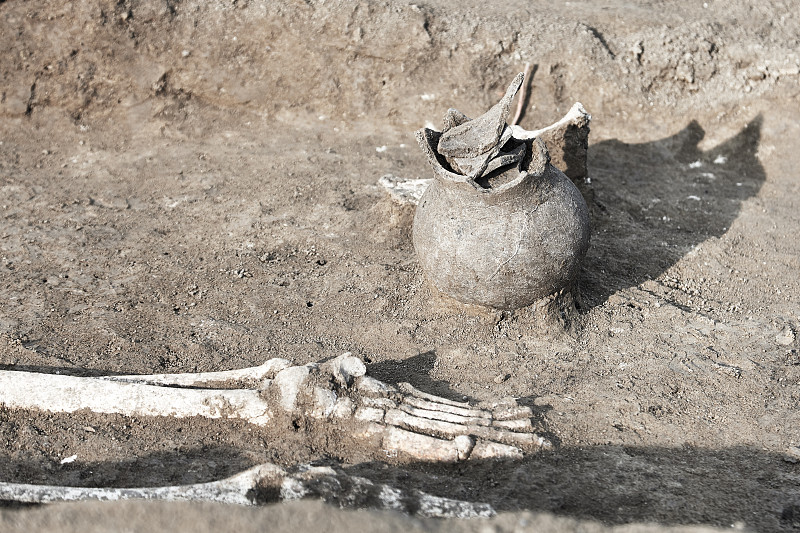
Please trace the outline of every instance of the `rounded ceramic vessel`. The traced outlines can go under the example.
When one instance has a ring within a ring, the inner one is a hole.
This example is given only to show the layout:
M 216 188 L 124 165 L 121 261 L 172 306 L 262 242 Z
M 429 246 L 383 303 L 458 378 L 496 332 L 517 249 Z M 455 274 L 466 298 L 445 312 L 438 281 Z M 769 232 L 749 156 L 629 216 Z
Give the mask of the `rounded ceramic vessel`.
M 539 139 L 528 141 L 527 159 L 513 172 L 511 181 L 493 186 L 488 181 L 483 184 L 446 170 L 445 165 L 435 169 L 435 178 L 420 200 L 413 223 L 413 241 L 418 258 L 426 275 L 440 291 L 462 302 L 508 310 L 528 306 L 571 285 L 576 278 L 589 244 L 589 218 L 586 203 L 574 184 L 559 170 L 550 164 L 546 148 Z M 419 136 L 420 144 L 435 157 L 439 133 L 428 130 Z

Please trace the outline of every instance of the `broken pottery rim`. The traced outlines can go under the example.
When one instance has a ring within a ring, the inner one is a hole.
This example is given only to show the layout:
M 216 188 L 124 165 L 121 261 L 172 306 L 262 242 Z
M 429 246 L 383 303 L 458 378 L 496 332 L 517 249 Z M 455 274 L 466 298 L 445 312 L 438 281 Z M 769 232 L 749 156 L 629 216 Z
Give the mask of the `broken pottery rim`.
M 530 160 L 525 169 L 521 168 L 525 158 L 517 165 L 519 176 L 508 182 L 493 188 L 485 188 L 478 184 L 474 178 L 453 172 L 446 167 L 436 149 L 441 132 L 427 128 L 423 128 L 415 132 L 416 137 L 434 171 L 435 177 L 443 183 L 458 185 L 470 185 L 471 189 L 480 194 L 491 195 L 501 194 L 529 181 L 542 176 L 545 172 L 550 161 L 550 157 L 544 142 L 538 137 L 531 139 L 528 145 L 531 150 Z

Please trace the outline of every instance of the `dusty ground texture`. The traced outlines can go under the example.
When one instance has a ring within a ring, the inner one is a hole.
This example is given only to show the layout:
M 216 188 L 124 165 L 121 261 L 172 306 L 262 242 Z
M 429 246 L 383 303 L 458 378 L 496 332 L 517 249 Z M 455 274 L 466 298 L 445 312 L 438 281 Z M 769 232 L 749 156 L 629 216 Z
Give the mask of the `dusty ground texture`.
M 372 479 L 443 496 L 487 502 L 506 516 L 478 524 L 416 521 L 378 513 L 336 514 L 341 528 L 469 528 L 579 530 L 648 522 L 666 527 L 696 525 L 776 531 L 800 528 L 800 239 L 800 55 L 800 11 L 796 2 L 576 2 L 555 8 L 549 2 L 434 0 L 428 2 L 82 1 L 0 1 L 0 366 L 84 375 L 237 369 L 281 356 L 303 364 L 351 351 L 364 359 L 372 375 L 450 397 L 481 400 L 510 395 L 535 408 L 537 423 L 557 447 L 518 463 L 439 466 L 386 463 L 328 432 L 309 439 L 290 427 L 254 428 L 229 422 L 125 418 L 84 413 L 72 416 L 0 410 L 0 481 L 104 486 L 154 485 L 214 480 L 260 462 L 341 461 L 349 471 Z M 431 173 L 410 132 L 455 107 L 474 117 L 492 105 L 526 61 L 536 65 L 523 127 L 550 125 L 578 100 L 593 114 L 589 153 L 592 242 L 581 274 L 577 313 L 560 314 L 543 307 L 508 313 L 463 307 L 438 295 L 422 277 L 409 237 L 414 208 L 395 204 L 377 184 L 379 176 L 430 177 Z M 0 524 L 57 529 L 84 519 L 131 522 L 142 506 L 2 507 Z M 329 522 L 333 510 L 309 504 L 269 510 L 146 507 L 149 521 L 173 512 L 201 522 L 223 515 L 254 529 L 270 516 L 307 525 Z

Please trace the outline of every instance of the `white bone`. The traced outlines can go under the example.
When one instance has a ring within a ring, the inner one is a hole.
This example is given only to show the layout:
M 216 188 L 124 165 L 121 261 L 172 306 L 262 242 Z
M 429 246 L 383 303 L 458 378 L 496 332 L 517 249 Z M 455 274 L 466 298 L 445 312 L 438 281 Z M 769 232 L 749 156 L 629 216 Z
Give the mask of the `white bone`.
M 116 413 L 131 416 L 152 416 L 236 418 L 264 426 L 280 412 L 323 420 L 355 422 L 353 436 L 382 449 L 387 455 L 428 462 L 450 462 L 479 459 L 520 459 L 524 449 L 551 447 L 547 440 L 534 434 L 530 420 L 531 410 L 510 399 L 476 406 L 425 393 L 404 382 L 396 388 L 367 376 L 363 363 L 348 353 L 320 365 L 291 366 L 286 360 L 276 359 L 248 369 L 211 373 L 90 378 L 0 370 L 0 403 L 7 407 L 69 413 L 83 408 L 100 413 Z M 290 475 L 275 465 L 263 465 L 227 479 L 211 483 L 174 487 L 121 489 L 61 487 L 0 483 L 0 499 L 37 502 L 83 499 L 146 499 L 201 500 L 251 504 L 258 487 L 273 486 L 285 498 L 316 496 L 354 503 L 368 493 L 378 499 L 368 505 L 417 512 L 427 516 L 488 516 L 494 512 L 489 506 L 441 498 L 414 491 L 418 503 L 410 509 L 405 508 L 409 496 L 384 485 L 375 485 L 362 478 L 346 478 L 327 467 L 304 467 L 300 473 Z M 195 387 L 229 387 L 240 383 L 244 388 L 199 388 Z
M 529 140 L 540 136 L 550 131 L 585 117 L 589 117 L 588 113 L 580 102 L 576 102 L 564 117 L 557 122 L 547 127 L 537 130 L 528 130 L 516 125 L 510 126 L 513 137 L 518 140 Z
M 362 426 L 353 432 L 362 439 L 381 438 L 384 444 L 413 458 L 428 461 L 457 461 L 477 457 L 519 457 L 522 453 L 521 448 L 550 447 L 550 443 L 534 433 L 530 420 L 531 410 L 510 399 L 475 407 L 465 402 L 457 402 L 423 392 L 404 382 L 395 388 L 367 376 L 364 364 L 348 353 L 321 365 L 288 366 L 286 360 L 272 360 L 254 368 L 215 373 L 139 376 L 117 376 L 110 378 L 89 378 L 10 371 L 0 371 L 0 402 L 10 408 L 36 409 L 68 413 L 84 408 L 99 413 L 115 413 L 131 416 L 155 416 L 225 418 L 243 419 L 253 424 L 266 425 L 280 412 L 324 420 L 351 420 Z M 229 385 L 233 379 L 250 384 L 254 389 L 181 388 L 219 384 Z M 475 446 L 475 437 L 487 443 Z M 170 386 L 160 386 L 146 383 L 162 383 Z
M 135 488 L 92 488 L 11 483 L 0 483 L 0 500 L 34 503 L 43 503 L 88 500 L 114 501 L 123 500 L 152 500 L 210 502 L 245 505 L 256 505 L 260 503 L 259 494 L 269 487 L 279 489 L 280 499 L 287 500 L 314 497 L 337 501 L 342 505 L 358 506 L 369 504 L 378 508 L 413 513 L 426 517 L 457 518 L 490 517 L 496 514 L 489 504 L 468 502 L 439 497 L 419 491 L 412 491 L 410 495 L 390 486 L 374 483 L 364 478 L 339 473 L 329 467 L 300 466 L 298 472 L 290 473 L 275 464 L 262 464 L 225 479 L 214 482 L 177 486 Z
M 469 403 L 463 402 L 458 402 L 426 393 L 417 389 L 410 384 L 404 382 L 398 384 L 399 391 L 400 390 L 415 397 L 436 402 L 442 404 L 470 409 L 472 407 Z
M 400 404 L 399 409 L 414 416 L 464 425 L 477 425 L 488 426 L 492 424 L 491 419 L 480 417 L 466 417 L 442 411 L 416 408 L 405 404 Z
M 469 409 L 431 401 L 410 396 L 403 399 L 403 403 L 421 409 L 439 411 L 454 414 L 466 418 L 485 418 L 490 421 L 491 417 L 486 410 L 478 409 Z
M 166 385 L 188 387 L 213 386 L 217 388 L 243 388 L 252 389 L 259 388 L 262 380 L 273 378 L 280 371 L 293 366 L 291 362 L 285 359 L 275 358 L 267 361 L 259 366 L 227 371 L 215 372 L 167 374 L 105 376 L 100 378 L 105 380 L 158 385 Z
M 0 371 L 0 404 L 4 404 L 7 408 L 36 409 L 52 412 L 70 413 L 84 408 L 99 413 L 115 413 L 131 416 L 162 416 L 180 418 L 195 416 L 210 418 L 236 418 L 262 425 L 269 421 L 269 406 L 257 390 L 189 389 L 110 381 L 104 379 L 9 371 Z

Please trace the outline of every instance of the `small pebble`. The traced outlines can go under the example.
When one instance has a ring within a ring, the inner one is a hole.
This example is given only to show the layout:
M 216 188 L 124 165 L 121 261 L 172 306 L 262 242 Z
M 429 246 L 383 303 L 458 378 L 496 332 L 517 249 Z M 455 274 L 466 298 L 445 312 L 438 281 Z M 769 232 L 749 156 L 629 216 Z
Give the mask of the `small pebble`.
M 500 374 L 493 379 L 496 384 L 500 384 L 506 381 L 511 377 L 510 374 Z
M 791 326 L 787 325 L 775 338 L 775 342 L 780 345 L 785 346 L 789 346 L 794 342 L 795 338 L 795 333 Z
M 787 449 L 787 455 L 784 456 L 784 461 L 794 464 L 800 462 L 800 447 L 796 446 L 789 446 Z

